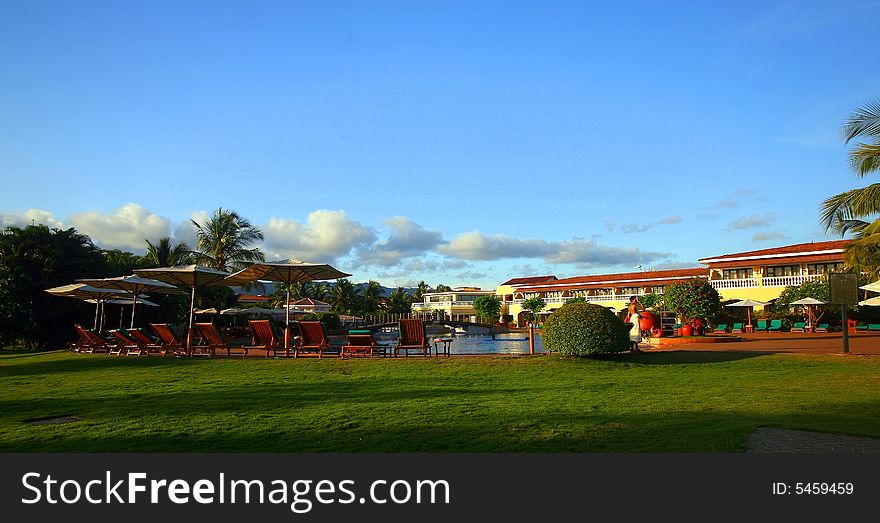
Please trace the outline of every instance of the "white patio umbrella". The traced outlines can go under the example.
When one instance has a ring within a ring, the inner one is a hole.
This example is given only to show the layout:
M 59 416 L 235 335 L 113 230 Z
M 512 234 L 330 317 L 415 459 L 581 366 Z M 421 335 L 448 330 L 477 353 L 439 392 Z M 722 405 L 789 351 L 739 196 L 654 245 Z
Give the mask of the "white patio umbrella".
M 127 290 L 133 294 L 133 299 L 131 321 L 130 327 L 134 329 L 135 321 L 135 314 L 138 301 L 138 294 L 142 293 L 151 292 L 170 294 L 182 294 L 182 292 L 173 285 L 158 280 L 145 278 L 137 275 L 126 276 L 96 279 L 81 279 L 76 281 L 90 284 L 95 287 L 102 287 L 117 288 Z
M 880 306 L 880 296 L 875 296 L 877 297 L 870 298 L 859 302 L 858 305 L 861 306 Z
M 99 331 L 99 311 L 103 306 L 104 300 L 129 294 L 126 290 L 111 288 L 101 288 L 83 283 L 75 283 L 44 290 L 46 292 L 57 296 L 66 297 L 70 297 L 85 300 L 95 300 L 96 308 L 94 324 L 93 328 Z
M 285 350 L 289 352 L 290 332 L 290 285 L 295 282 L 340 279 L 351 275 L 340 271 L 329 265 L 323 264 L 309 263 L 297 260 L 288 259 L 283 261 L 269 262 L 258 262 L 228 277 L 227 281 L 229 285 L 243 284 L 259 280 L 269 280 L 283 283 L 287 286 L 286 299 L 286 310 L 284 344 Z
M 194 302 L 196 289 L 203 286 L 220 285 L 229 285 L 224 280 L 230 273 L 196 265 L 179 266 L 144 269 L 135 269 L 134 271 L 137 275 L 176 285 L 183 285 L 191 288 L 191 301 L 186 346 L 187 355 L 191 355 L 194 318 Z
M 764 306 L 769 303 L 755 300 L 747 299 L 739 301 L 726 305 L 728 307 L 747 307 L 748 322 L 748 326 L 751 327 L 751 315 L 750 315 L 752 307 L 759 306 Z
M 880 281 L 878 281 L 860 287 L 860 289 L 880 293 Z
M 813 319 L 814 317 L 812 307 L 818 305 L 824 305 L 827 303 L 825 302 L 811 297 L 807 297 L 790 303 L 793 305 L 799 305 L 806 306 L 808 310 L 809 323 L 809 327 L 813 327 Z
M 146 295 L 138 295 L 136 301 L 132 298 L 114 298 L 105 301 L 105 304 L 118 305 L 120 306 L 120 311 L 119 328 L 122 328 L 123 322 L 123 316 L 124 306 L 129 305 L 139 305 L 153 307 L 159 307 L 159 305 L 146 299 L 145 300 Z M 98 300 L 86 300 L 90 303 L 96 303 Z

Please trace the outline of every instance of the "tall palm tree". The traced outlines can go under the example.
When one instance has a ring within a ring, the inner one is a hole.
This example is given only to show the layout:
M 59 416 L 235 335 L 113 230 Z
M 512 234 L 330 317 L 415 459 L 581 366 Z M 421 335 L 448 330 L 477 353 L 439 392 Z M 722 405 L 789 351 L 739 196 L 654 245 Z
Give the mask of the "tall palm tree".
M 362 289 L 361 296 L 362 300 L 361 312 L 365 314 L 371 314 L 376 312 L 379 307 L 380 299 L 382 297 L 383 291 L 382 287 L 377 281 L 370 280 Z
M 182 242 L 172 246 L 171 237 L 163 237 L 155 245 L 148 240 L 145 240 L 148 246 L 147 251 L 143 258 L 145 263 L 152 267 L 167 267 L 186 264 L 191 257 L 191 249 L 186 243 Z
M 431 287 L 424 281 L 420 281 L 417 285 L 416 289 L 413 295 L 413 302 L 421 302 L 424 294 L 430 292 L 431 292 Z
M 196 250 L 192 253 L 195 262 L 216 269 L 225 271 L 244 268 L 250 263 L 266 260 L 260 248 L 247 248 L 252 244 L 265 238 L 262 231 L 247 220 L 241 217 L 235 211 L 229 211 L 218 208 L 205 223 L 192 222 L 196 229 Z
M 411 306 L 411 297 L 403 287 L 399 287 L 390 293 L 388 300 L 388 311 L 391 313 L 406 313 L 410 312 Z
M 337 280 L 330 297 L 333 312 L 348 314 L 353 314 L 355 311 L 360 292 L 360 288 L 355 287 L 348 279 L 345 278 Z
M 880 183 L 875 183 L 866 187 L 849 190 L 826 199 L 822 204 L 821 219 L 826 231 L 832 231 L 840 234 L 853 233 L 854 240 L 847 249 L 846 254 L 847 265 L 861 271 L 871 273 L 875 276 L 880 275 L 880 218 L 875 218 L 880 211 Z M 849 151 L 850 163 L 859 177 L 864 177 L 871 173 L 880 172 L 880 98 L 857 109 L 843 125 L 843 133 L 846 144 L 857 138 L 863 138 Z

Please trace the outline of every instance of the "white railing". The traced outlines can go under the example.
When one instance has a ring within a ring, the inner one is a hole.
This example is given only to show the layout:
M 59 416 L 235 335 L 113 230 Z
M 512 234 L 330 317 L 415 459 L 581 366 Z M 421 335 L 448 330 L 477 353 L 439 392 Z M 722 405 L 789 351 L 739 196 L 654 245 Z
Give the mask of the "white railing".
M 758 281 L 752 278 L 746 278 L 744 279 L 732 279 L 714 280 L 710 280 L 710 284 L 716 289 L 746 288 L 754 288 L 759 287 Z
M 827 277 L 824 275 L 815 274 L 815 275 L 780 276 L 778 277 L 765 277 L 762 281 L 764 287 L 773 287 L 796 286 L 808 281 L 823 280 Z
M 435 305 L 439 305 L 439 303 L 432 303 L 416 302 L 418 303 L 413 303 L 411 306 L 412 309 L 430 309 L 434 307 Z

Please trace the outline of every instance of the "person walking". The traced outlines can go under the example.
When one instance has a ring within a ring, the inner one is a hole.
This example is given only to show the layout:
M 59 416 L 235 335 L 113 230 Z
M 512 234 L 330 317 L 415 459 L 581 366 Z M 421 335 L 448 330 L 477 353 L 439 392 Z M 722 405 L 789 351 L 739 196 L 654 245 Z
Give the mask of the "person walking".
M 642 337 L 640 323 L 640 311 L 644 310 L 644 308 L 636 296 L 632 296 L 628 307 L 627 322 L 631 322 L 633 324 L 630 330 L 629 335 L 632 352 L 637 353 L 642 352 L 638 345 L 642 341 Z

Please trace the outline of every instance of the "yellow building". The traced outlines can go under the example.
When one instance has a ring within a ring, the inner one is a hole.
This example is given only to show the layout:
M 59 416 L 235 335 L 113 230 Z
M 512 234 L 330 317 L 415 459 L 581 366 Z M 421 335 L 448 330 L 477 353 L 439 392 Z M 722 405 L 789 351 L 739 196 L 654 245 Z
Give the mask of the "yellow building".
M 411 309 L 412 313 L 428 316 L 435 316 L 440 312 L 447 320 L 476 322 L 476 312 L 473 307 L 473 302 L 478 296 L 495 295 L 495 291 L 489 290 L 483 290 L 477 287 L 458 287 L 446 292 L 435 292 L 423 294 L 423 301 L 412 304 Z
M 699 262 L 708 266 L 708 275 L 710 283 L 717 289 L 723 300 L 733 300 L 750 299 L 767 302 L 779 297 L 783 289 L 787 286 L 799 285 L 805 281 L 824 280 L 829 272 L 843 268 L 844 250 L 851 240 L 835 240 L 833 241 L 815 242 L 729 254 L 700 259 Z
M 626 307 L 631 296 L 640 296 L 651 293 L 662 294 L 665 285 L 695 278 L 708 278 L 707 268 L 691 268 L 685 269 L 584 276 L 562 279 L 550 278 L 540 281 L 510 285 L 511 281 L 516 282 L 530 279 L 524 278 L 510 280 L 496 289 L 496 293 L 502 298 L 503 304 L 502 314 L 518 326 L 523 326 L 527 312 L 521 305 L 525 300 L 536 297 L 543 299 L 546 308 L 537 315 L 540 321 L 571 298 L 584 298 L 587 302 L 599 304 L 608 307 L 616 312 Z M 508 287 L 512 287 L 512 293 L 507 293 Z M 512 299 L 506 300 L 507 295 Z

